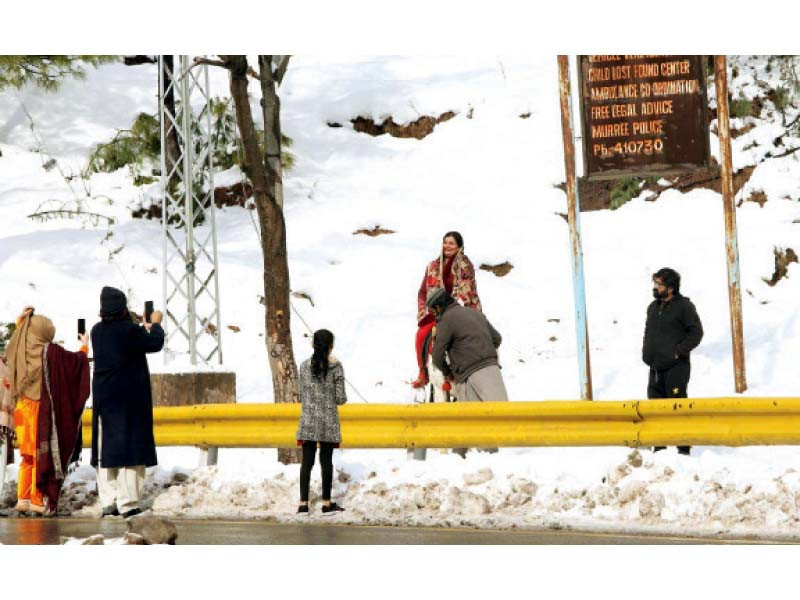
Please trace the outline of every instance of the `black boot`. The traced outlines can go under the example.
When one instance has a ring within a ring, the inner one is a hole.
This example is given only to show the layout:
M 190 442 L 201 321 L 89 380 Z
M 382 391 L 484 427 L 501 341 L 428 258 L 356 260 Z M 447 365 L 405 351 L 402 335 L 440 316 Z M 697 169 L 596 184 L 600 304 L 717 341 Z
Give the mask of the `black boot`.
M 339 506 L 336 503 L 332 502 L 328 507 L 323 505 L 321 510 L 323 514 L 327 514 L 337 512 L 341 512 L 345 510 L 345 509 Z
M 678 453 L 681 455 L 690 455 L 691 451 L 691 446 L 678 446 Z

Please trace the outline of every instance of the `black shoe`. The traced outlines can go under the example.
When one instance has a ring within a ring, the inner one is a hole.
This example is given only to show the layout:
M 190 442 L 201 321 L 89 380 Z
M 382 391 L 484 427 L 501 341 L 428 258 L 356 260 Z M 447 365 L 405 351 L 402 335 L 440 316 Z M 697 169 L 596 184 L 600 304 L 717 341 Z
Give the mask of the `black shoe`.
M 681 455 L 690 455 L 691 451 L 691 446 L 678 446 L 678 453 Z
M 656 446 L 654 447 L 653 448 L 653 453 L 658 452 L 666 449 L 666 447 L 664 446 Z
M 122 517 L 127 518 L 140 514 L 143 512 L 140 508 L 135 508 L 121 514 Z
M 321 510 L 323 514 L 327 514 L 337 512 L 343 512 L 345 509 L 337 505 L 336 503 L 332 502 L 328 507 L 323 505 Z
M 102 517 L 113 516 L 120 516 L 120 514 L 115 504 L 112 506 L 108 506 L 103 508 L 102 513 Z
M 300 514 L 308 514 L 309 512 L 309 506 L 307 505 L 300 505 L 298 508 L 297 513 Z

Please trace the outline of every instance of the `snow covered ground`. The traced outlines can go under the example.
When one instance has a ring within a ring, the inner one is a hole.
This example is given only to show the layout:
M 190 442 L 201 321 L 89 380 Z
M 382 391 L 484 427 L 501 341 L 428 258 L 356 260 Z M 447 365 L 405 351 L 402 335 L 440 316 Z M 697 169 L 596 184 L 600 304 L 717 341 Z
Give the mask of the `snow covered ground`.
M 294 139 L 295 168 L 284 177 L 292 289 L 314 300 L 292 299 L 311 328 L 326 327 L 336 333 L 336 351 L 352 384 L 350 402 L 407 403 L 414 397 L 407 382 L 417 374 L 412 348 L 418 287 L 426 263 L 437 255 L 442 233 L 455 228 L 464 235 L 466 253 L 476 265 L 510 262 L 515 268 L 504 278 L 479 269 L 477 286 L 487 316 L 504 336 L 500 357 L 511 400 L 575 399 L 579 396 L 568 241 L 565 194 L 553 186 L 564 179 L 555 57 L 351 57 L 331 59 L 295 56 L 281 91 L 284 132 Z M 334 493 L 349 510 L 336 520 L 358 523 L 439 524 L 508 527 L 644 528 L 702 532 L 755 532 L 799 536 L 800 450 L 791 447 L 701 448 L 690 457 L 617 448 L 503 449 L 497 454 L 469 453 L 467 461 L 432 449 L 426 462 L 407 461 L 405 451 L 337 451 Z M 60 339 L 73 349 L 74 319 L 96 315 L 101 285 L 125 288 L 134 307 L 161 295 L 160 224 L 130 218 L 130 207 L 156 194 L 156 186 L 135 188 L 127 170 L 64 181 L 84 168 L 88 153 L 143 111 L 156 112 L 156 68 L 113 65 L 91 72 L 85 82 L 66 82 L 57 94 L 4 91 L 0 99 L 0 321 L 10 321 L 26 303 L 54 319 Z M 584 213 L 582 221 L 594 389 L 597 401 L 643 398 L 648 374 L 639 353 L 652 272 L 669 265 L 683 274 L 682 291 L 697 305 L 706 333 L 694 355 L 690 395 L 698 397 L 733 395 L 721 196 L 709 190 L 666 191 L 653 203 L 644 194 L 615 211 Z M 798 136 L 783 132 L 798 110 L 790 107 L 784 121 L 758 82 L 777 87 L 777 69 L 766 70 L 766 57 L 734 57 L 739 73 L 731 82 L 732 94 L 765 99 L 761 117 L 733 120 L 732 128 L 755 127 L 733 140 L 734 168 L 756 167 L 737 200 L 763 191 L 767 203 L 743 202 L 737 211 L 748 383 L 751 396 L 800 396 L 796 356 L 800 346 L 800 264 L 790 264 L 787 278 L 770 288 L 775 247 L 800 249 L 800 153 L 768 159 L 800 144 Z M 298 467 L 276 464 L 274 450 L 221 450 L 218 468 L 197 468 L 197 450 L 164 448 L 147 484 L 147 501 L 158 514 L 295 520 Z M 225 363 L 237 373 L 238 402 L 271 402 L 271 385 L 264 348 L 260 250 L 251 216 L 245 209 L 229 208 L 217 213 Z M 402 123 L 448 111 L 457 113 L 423 140 L 371 136 L 354 131 L 349 121 L 359 116 Z M 93 211 L 117 220 L 110 228 L 87 219 L 35 222 L 27 217 L 46 202 L 69 202 L 82 197 Z M 63 501 L 78 514 L 98 514 L 92 470 L 84 465 L 70 476 Z M 306 327 L 294 317 L 293 332 L 298 362 L 310 353 Z M 352 232 L 378 225 L 397 233 L 370 238 Z M 227 94 L 226 73 L 212 70 L 214 93 Z M 42 168 L 52 155 L 62 170 Z M 9 485 L 3 503 L 14 501 Z

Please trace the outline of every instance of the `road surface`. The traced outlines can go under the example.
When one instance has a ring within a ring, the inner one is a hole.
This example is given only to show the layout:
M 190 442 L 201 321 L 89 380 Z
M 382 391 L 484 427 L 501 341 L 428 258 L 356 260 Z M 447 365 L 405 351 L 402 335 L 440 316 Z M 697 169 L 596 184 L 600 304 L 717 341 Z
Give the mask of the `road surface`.
M 684 538 L 654 535 L 609 534 L 554 530 L 532 531 L 509 531 L 421 527 L 393 527 L 338 525 L 333 523 L 323 524 L 280 524 L 258 521 L 194 520 L 174 519 L 178 534 L 177 543 L 210 545 L 221 544 L 408 544 L 473 545 L 494 544 L 498 545 L 521 544 L 611 544 L 705 544 L 758 543 L 751 540 L 730 540 L 699 538 Z M 84 538 L 101 533 L 107 539 L 120 537 L 128 530 L 122 518 L 91 519 L 69 518 L 29 518 L 0 518 L 0 544 L 60 544 L 67 538 Z

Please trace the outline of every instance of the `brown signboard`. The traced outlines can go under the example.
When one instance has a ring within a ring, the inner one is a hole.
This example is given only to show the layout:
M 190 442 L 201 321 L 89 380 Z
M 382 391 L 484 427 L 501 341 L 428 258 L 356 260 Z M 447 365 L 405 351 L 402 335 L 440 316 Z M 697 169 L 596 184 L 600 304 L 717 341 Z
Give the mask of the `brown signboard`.
M 579 57 L 580 99 L 583 140 L 584 174 L 588 179 L 608 179 L 625 176 L 660 175 L 708 168 L 710 161 L 705 63 L 704 57 L 697 55 L 585 55 Z

